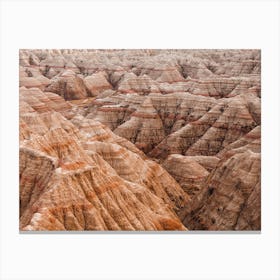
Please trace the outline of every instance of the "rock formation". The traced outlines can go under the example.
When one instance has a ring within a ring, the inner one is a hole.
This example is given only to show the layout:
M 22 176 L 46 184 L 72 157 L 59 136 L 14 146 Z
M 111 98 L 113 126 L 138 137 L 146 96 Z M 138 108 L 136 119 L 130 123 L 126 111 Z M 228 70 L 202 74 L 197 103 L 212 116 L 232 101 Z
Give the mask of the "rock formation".
M 188 157 L 176 154 L 173 154 L 168 157 L 166 161 L 164 161 L 163 166 L 176 180 L 188 194 L 192 197 L 199 191 L 202 185 L 201 185 L 205 180 L 208 177 L 209 173 L 205 168 L 194 160 L 193 160 Z
M 20 88 L 22 100 L 20 109 L 21 125 L 20 168 L 20 229 L 25 230 L 182 230 L 186 229 L 175 214 L 180 209 L 189 201 L 189 197 L 169 174 L 156 163 L 150 160 L 132 144 L 113 134 L 110 130 L 94 120 L 86 119 L 80 115 L 71 116 L 67 111 L 72 109 L 61 97 L 57 96 L 58 103 L 51 103 L 47 95 L 38 89 L 30 89 Z
M 261 113 L 260 50 L 72 50 L 20 50 L 19 85 L 20 132 L 20 230 L 232 230 L 261 230 L 261 186 L 260 182 L 261 148 Z

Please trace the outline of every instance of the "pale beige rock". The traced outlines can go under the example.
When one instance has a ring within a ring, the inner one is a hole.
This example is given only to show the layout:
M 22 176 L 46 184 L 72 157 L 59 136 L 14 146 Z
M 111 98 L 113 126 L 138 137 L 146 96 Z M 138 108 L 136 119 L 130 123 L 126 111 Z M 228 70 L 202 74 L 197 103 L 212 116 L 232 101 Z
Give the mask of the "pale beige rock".
M 163 162 L 162 166 L 172 175 L 185 191 L 187 193 L 192 197 L 201 189 L 201 186 L 205 181 L 209 173 L 204 167 L 189 157 L 184 156 L 177 154 L 172 154 Z
M 100 93 L 108 89 L 110 89 L 112 88 L 111 84 L 107 81 L 106 76 L 105 74 L 101 72 L 99 73 L 93 74 L 84 78 L 84 83 L 88 91 L 89 93 L 90 91 L 91 96 L 96 96 Z
M 139 94 L 146 94 L 152 92 L 159 92 L 158 84 L 157 82 L 152 80 L 149 76 L 145 75 L 138 77 L 131 73 L 129 73 L 124 75 L 120 83 L 119 82 L 118 90 L 122 93 L 131 93 L 135 92 Z
M 67 70 L 60 75 L 55 77 L 50 80 L 50 84 L 46 89 L 46 91 L 49 91 L 57 94 L 61 96 L 66 100 L 79 99 L 86 98 L 87 96 L 87 91 L 85 86 L 83 80 L 79 77 L 71 70 Z
M 32 77 L 21 77 L 19 83 L 20 87 L 33 88 L 38 88 L 42 90 L 46 89 L 44 88 L 50 83 L 43 80 L 42 80 Z
M 137 111 L 133 112 L 131 119 L 118 127 L 113 131 L 118 135 L 124 137 L 134 143 L 139 148 L 145 152 L 149 152 L 154 147 L 163 140 L 165 136 L 163 124 L 152 103 L 150 99 L 146 98 Z
M 188 159 L 196 162 L 200 165 L 204 167 L 207 171 L 211 172 L 217 165 L 218 164 L 220 159 L 218 157 L 212 156 L 187 156 Z

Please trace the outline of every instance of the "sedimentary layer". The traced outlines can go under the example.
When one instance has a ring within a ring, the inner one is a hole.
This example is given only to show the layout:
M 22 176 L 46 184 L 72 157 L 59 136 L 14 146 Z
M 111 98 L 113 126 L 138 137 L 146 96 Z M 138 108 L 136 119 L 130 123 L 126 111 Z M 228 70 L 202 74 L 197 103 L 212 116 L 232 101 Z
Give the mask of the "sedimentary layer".
M 250 230 L 261 230 L 261 82 L 261 55 L 259 50 L 50 50 L 20 50 L 19 84 L 20 168 L 20 230 Z

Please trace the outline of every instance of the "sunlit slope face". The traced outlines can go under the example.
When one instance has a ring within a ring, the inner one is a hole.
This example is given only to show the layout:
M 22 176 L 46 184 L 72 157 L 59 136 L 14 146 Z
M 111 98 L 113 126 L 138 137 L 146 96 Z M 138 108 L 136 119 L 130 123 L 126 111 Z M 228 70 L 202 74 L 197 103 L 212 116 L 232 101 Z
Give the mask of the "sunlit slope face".
M 20 50 L 19 72 L 20 125 L 20 230 L 250 230 L 260 230 L 260 161 L 261 117 L 260 50 Z
M 150 160 L 130 142 L 116 135 L 108 128 L 99 122 L 85 118 L 81 115 L 71 113 L 73 107 L 60 97 L 56 97 L 56 103 L 47 98 L 54 95 L 37 90 L 21 88 L 20 125 L 20 225 L 21 230 L 186 230 L 176 214 L 189 200 L 188 196 L 174 179 L 158 164 Z

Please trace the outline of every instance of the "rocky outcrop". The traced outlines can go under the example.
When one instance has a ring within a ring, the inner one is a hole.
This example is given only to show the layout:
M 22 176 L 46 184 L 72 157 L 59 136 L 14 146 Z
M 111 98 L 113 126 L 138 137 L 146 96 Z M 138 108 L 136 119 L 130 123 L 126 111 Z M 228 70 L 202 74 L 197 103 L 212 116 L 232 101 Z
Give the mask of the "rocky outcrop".
M 150 98 L 146 98 L 139 108 L 131 114 L 130 120 L 121 125 L 117 127 L 114 131 L 117 135 L 124 137 L 135 144 L 135 145 L 146 153 L 148 152 L 165 138 L 164 127 L 161 119 L 157 112 L 153 106 Z
M 255 153 L 249 150 L 248 151 L 234 154 L 228 158 L 224 158 L 218 165 L 216 169 L 211 173 L 205 183 L 206 184 L 199 194 L 193 199 L 191 204 L 183 211 L 180 216 L 184 224 L 187 224 L 190 229 L 211 230 L 258 230 L 261 226 L 261 219 L 260 206 L 261 202 L 260 191 L 260 153 Z
M 184 156 L 176 154 L 172 154 L 163 163 L 162 165 L 176 180 L 182 187 L 185 191 L 187 193 L 192 197 L 199 191 L 208 176 L 209 172 L 201 165 L 194 160 L 189 157 Z
M 180 216 L 184 223 L 189 225 L 190 229 L 231 230 L 259 230 L 261 227 L 261 194 L 260 190 L 261 178 L 261 162 L 260 127 L 257 127 L 248 133 L 243 137 L 231 144 L 217 155 L 220 159 L 216 166 L 205 181 L 202 189 L 185 209 L 181 212 Z
M 127 73 L 125 74 L 124 74 L 121 80 L 118 85 L 118 91 L 125 94 L 130 93 L 137 93 L 141 95 L 147 94 L 153 92 L 159 92 L 158 83 L 150 78 L 150 77 L 144 74 L 143 76 L 138 77 L 133 73 Z
M 38 88 L 42 90 L 43 90 L 48 86 L 50 82 L 49 79 L 48 79 L 43 76 L 39 76 L 41 77 L 35 77 L 37 78 L 31 77 L 21 77 L 20 80 L 20 86 L 22 86 L 28 88 Z
M 240 138 L 258 125 L 251 114 L 247 105 L 242 96 L 237 96 L 228 100 L 222 100 L 212 107 L 202 116 L 193 121 L 189 121 L 187 124 L 176 131 L 168 135 L 150 154 L 154 157 L 164 158 L 169 154 L 177 153 L 192 156 L 198 155 L 205 156 L 214 156 L 225 147 Z
M 209 172 L 211 172 L 217 165 L 220 159 L 218 157 L 212 156 L 188 156 L 187 158 L 192 161 L 196 162 L 203 167 Z
M 55 77 L 51 79 L 50 84 L 46 89 L 46 91 L 54 92 L 55 93 L 61 96 L 66 100 L 79 99 L 86 98 L 87 96 L 87 91 L 82 78 L 77 75 L 71 70 L 67 70 L 60 75 Z
M 52 110 L 52 104 L 44 93 L 38 89 L 34 90 L 22 89 L 22 108 L 21 115 L 22 127 L 22 139 L 20 147 L 20 229 L 25 230 L 187 230 L 175 214 L 189 201 L 189 197 L 169 174 L 157 164 L 147 159 L 145 155 L 129 142 L 113 134 L 108 128 L 93 120 L 86 120 L 81 116 L 77 116 L 65 118 L 58 109 L 67 107 L 66 102 L 62 100 L 63 106 L 56 107 L 58 111 Z M 138 168 L 138 173 L 134 171 Z
M 111 84 L 107 81 L 106 76 L 107 75 L 101 72 L 99 73 L 93 74 L 84 78 L 84 83 L 88 92 L 89 92 L 91 96 L 96 96 L 100 93 L 104 91 L 112 88 Z

